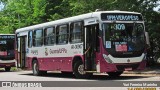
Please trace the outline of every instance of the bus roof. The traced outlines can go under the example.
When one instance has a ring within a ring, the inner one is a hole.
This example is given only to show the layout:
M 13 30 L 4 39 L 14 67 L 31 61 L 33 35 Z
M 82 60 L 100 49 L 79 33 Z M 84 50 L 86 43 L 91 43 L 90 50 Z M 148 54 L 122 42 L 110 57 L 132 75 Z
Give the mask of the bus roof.
M 45 27 L 49 27 L 55 25 L 64 24 L 68 22 L 78 21 L 90 18 L 94 17 L 99 18 L 100 18 L 100 14 L 103 13 L 121 13 L 136 14 L 141 14 L 137 12 L 122 11 L 116 10 L 113 11 L 101 11 L 89 13 L 76 16 L 66 18 L 57 20 L 44 23 L 35 25 L 22 28 L 17 29 L 16 32 L 16 33 L 21 32 L 32 30 Z

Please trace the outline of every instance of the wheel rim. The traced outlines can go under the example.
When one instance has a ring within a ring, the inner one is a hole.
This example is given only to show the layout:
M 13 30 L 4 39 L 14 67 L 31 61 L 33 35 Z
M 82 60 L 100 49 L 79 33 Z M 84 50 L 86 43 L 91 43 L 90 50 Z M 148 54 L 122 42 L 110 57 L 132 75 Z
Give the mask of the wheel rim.
M 78 70 L 78 72 L 82 75 L 86 74 L 86 72 L 84 70 L 84 65 L 79 65 Z
M 36 75 L 38 70 L 37 63 L 34 63 L 33 68 L 34 75 L 35 73 Z

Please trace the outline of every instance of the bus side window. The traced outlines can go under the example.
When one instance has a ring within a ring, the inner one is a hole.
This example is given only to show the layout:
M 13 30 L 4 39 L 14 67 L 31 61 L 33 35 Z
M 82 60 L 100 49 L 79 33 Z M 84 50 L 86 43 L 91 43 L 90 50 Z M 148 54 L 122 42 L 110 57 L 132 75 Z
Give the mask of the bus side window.
M 82 22 L 74 22 L 76 23 L 71 23 L 70 34 L 71 34 L 70 37 L 70 42 L 73 43 L 78 43 L 82 42 L 82 28 L 83 30 L 82 26 Z
M 38 29 L 34 31 L 34 46 L 42 46 L 43 42 L 43 34 L 42 29 Z
M 55 42 L 55 27 L 48 27 L 50 28 L 45 28 L 44 31 L 44 44 L 47 45 L 53 45 Z
M 28 46 L 29 48 L 32 47 L 32 35 L 33 37 L 32 33 L 33 35 L 32 31 L 29 31 L 28 34 Z
M 60 25 L 62 26 L 58 26 L 57 29 L 57 34 L 56 32 L 57 38 L 57 44 L 67 44 L 68 42 L 68 25 Z

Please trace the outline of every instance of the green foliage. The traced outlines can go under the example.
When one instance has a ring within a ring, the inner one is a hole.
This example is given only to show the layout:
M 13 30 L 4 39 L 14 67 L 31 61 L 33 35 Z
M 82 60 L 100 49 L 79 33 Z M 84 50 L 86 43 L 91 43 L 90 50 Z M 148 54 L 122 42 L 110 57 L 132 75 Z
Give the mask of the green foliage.
M 40 23 L 44 22 L 44 18 L 46 14 L 45 13 L 46 6 L 47 4 L 46 0 L 8 0 L 6 3 L 5 8 L 2 12 L 1 10 L 1 17 L 2 17 L 1 19 L 3 23 L 1 26 L 2 27 L 0 31 L 3 33 L 3 32 L 8 33 L 14 33 L 14 31 L 18 28 L 27 26 Z M 9 32 L 5 31 L 8 30 L 9 30 Z

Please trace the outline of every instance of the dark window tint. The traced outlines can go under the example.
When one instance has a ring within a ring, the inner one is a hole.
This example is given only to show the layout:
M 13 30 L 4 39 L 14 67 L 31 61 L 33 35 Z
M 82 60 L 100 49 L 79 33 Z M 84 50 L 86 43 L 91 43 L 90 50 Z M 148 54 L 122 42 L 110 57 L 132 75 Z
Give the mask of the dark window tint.
M 38 29 L 40 30 L 35 30 L 34 33 L 34 46 L 41 46 L 43 43 L 43 34 L 42 29 Z
M 14 42 L 15 38 L 14 40 L 15 36 L 13 35 L 4 35 L 0 36 L 5 38 L 0 38 L 0 58 L 2 59 L 3 58 L 4 60 L 3 56 L 7 56 L 14 57 Z M 11 37 L 13 38 L 10 38 Z
M 55 43 L 55 28 L 53 27 L 49 27 L 51 28 L 46 28 L 44 32 L 45 36 L 44 42 L 45 40 L 45 45 L 51 45 Z
M 66 25 L 60 25 L 62 26 L 58 26 L 57 29 L 57 44 L 64 44 L 68 43 L 68 26 Z
M 83 27 L 82 29 L 83 25 L 82 27 L 82 22 L 75 22 L 77 23 L 72 23 L 71 26 L 71 32 L 70 30 L 71 38 L 71 43 L 78 43 L 82 42 L 82 31 Z

